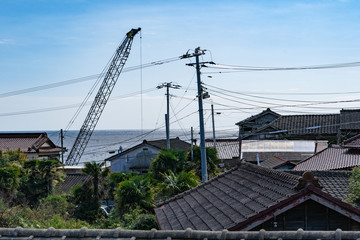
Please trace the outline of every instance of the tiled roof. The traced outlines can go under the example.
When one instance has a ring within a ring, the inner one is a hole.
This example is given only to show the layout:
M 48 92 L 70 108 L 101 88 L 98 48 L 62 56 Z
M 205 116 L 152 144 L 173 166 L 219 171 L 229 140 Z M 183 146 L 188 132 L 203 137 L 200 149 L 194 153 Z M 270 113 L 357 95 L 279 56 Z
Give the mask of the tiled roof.
M 355 136 L 350 138 L 345 141 L 344 142 L 342 146 L 346 148 L 360 148 L 360 134 L 359 134 Z
M 311 157 L 299 163 L 293 170 L 306 171 L 322 171 L 329 170 L 346 169 L 354 167 L 360 165 L 360 149 L 350 149 L 338 147 L 330 147 L 326 149 L 317 153 Z
M 158 206 L 155 211 L 161 229 L 170 229 L 177 230 L 189 228 L 201 230 L 209 230 L 214 231 L 223 229 L 227 229 L 255 215 L 295 193 L 294 187 L 298 182 L 299 177 L 294 175 L 260 167 L 246 163 L 242 163 L 239 167 L 223 174 L 214 179 L 175 197 Z
M 247 160 L 245 161 L 252 162 L 257 162 L 257 154 L 261 163 L 262 162 L 265 161 L 274 157 L 279 157 L 285 160 L 289 161 L 298 162 L 304 160 L 313 155 L 313 153 L 295 152 L 257 152 L 259 153 L 253 152 L 243 152 L 243 153 L 242 157 Z
M 215 231 L 226 229 L 233 231 L 249 230 L 287 210 L 301 203 L 311 199 L 340 213 L 358 222 L 360 221 L 360 210 L 341 200 L 346 198 L 346 191 L 344 186 L 348 185 L 348 175 L 344 173 L 318 173 L 319 177 L 310 172 L 304 172 L 301 177 L 290 173 L 257 166 L 253 164 L 242 163 L 237 167 L 197 187 L 176 196 L 158 205 L 155 210 L 160 229 L 175 230 L 181 230 L 189 228 L 200 230 L 208 230 Z M 318 183 L 320 178 L 324 186 Z
M 7 149 L 15 150 L 19 149 L 23 152 L 27 153 L 44 152 L 60 152 L 61 148 L 57 146 L 48 138 L 46 133 L 0 133 L 0 149 L 3 151 L 7 151 Z M 43 146 L 46 142 L 47 146 Z
M 191 145 L 191 144 L 188 143 L 182 140 L 181 141 L 178 137 L 176 138 L 170 139 L 170 148 L 180 150 L 186 151 L 190 149 Z M 167 146 L 166 139 L 163 139 L 159 140 L 155 140 L 147 141 L 145 140 L 144 142 L 148 143 L 148 144 L 156 147 L 160 149 L 166 149 Z
M 284 134 L 297 135 L 301 135 L 308 134 L 306 135 L 317 134 L 328 134 L 332 135 L 337 134 L 339 129 L 344 130 L 354 130 L 360 133 L 360 109 L 350 110 L 346 110 L 342 109 L 339 114 L 323 114 L 301 115 L 282 115 L 270 123 L 262 126 L 257 129 L 254 133 L 244 136 L 245 139 L 253 134 L 262 132 L 271 131 L 278 131 L 287 130 Z M 263 113 L 257 114 L 259 115 L 264 114 Z M 244 121 L 238 122 L 240 123 Z
M 315 176 L 319 178 L 319 184 L 323 187 L 322 189 L 323 191 L 328 193 L 333 196 L 342 200 L 346 200 L 348 198 L 349 188 L 348 190 L 350 175 L 351 177 L 351 172 L 349 171 L 312 171 Z M 286 172 L 300 176 L 305 172 L 303 171 L 295 171 L 291 170 Z
M 281 115 L 273 111 L 269 108 L 267 108 L 267 109 L 258 114 L 252 116 L 245 119 L 241 121 L 236 123 L 236 125 L 242 125 L 244 123 L 249 122 L 266 114 L 271 114 L 277 117 L 280 117 Z
M 343 109 L 340 112 L 340 128 L 343 130 L 360 130 L 360 109 L 351 110 L 345 109 L 347 110 Z
M 269 125 L 277 129 L 284 130 L 288 130 L 286 134 L 336 134 L 338 130 L 340 121 L 340 114 L 318 114 L 316 115 L 284 115 L 273 121 Z M 306 129 L 311 128 L 313 129 Z
M 350 240 L 355 240 L 360 238 L 360 231 L 342 231 L 340 228 L 335 231 L 305 231 L 301 229 L 294 231 L 267 231 L 263 230 L 259 231 L 237 231 L 233 232 L 229 231 L 200 231 L 189 229 L 180 231 L 158 230 L 154 229 L 145 231 L 141 230 L 124 230 L 120 228 L 112 229 L 88 229 L 84 227 L 80 229 L 56 229 L 52 228 L 44 229 L 28 229 L 19 227 L 17 228 L 0 228 L 0 239 L 5 240 L 17 240 L 34 239 L 41 240 L 70 239 L 99 240 L 103 239 L 110 240 L 161 240 L 168 239 L 191 240 L 202 240 L 206 239 L 211 240 L 221 240 L 247 239 L 252 240 L 259 239 L 266 240 L 281 239 L 285 240 L 298 239 L 312 239 L 335 240 L 347 239 Z
M 88 183 L 91 181 L 92 177 L 88 175 L 78 174 L 67 174 L 67 175 L 64 181 L 57 186 L 56 187 L 55 191 L 57 194 L 68 193 L 66 194 L 70 193 L 70 191 L 74 186 L 81 185 Z
M 217 154 L 218 158 L 222 160 L 229 159 L 238 158 L 239 156 L 239 141 L 236 139 L 217 139 L 216 142 L 216 146 Z M 213 141 L 211 140 L 206 140 L 205 144 L 207 148 L 208 147 L 213 147 Z
M 268 168 L 275 169 L 278 167 L 288 164 L 293 166 L 297 165 L 289 161 L 276 156 L 273 157 L 269 158 L 269 159 L 262 162 L 261 161 L 261 166 L 264 167 Z

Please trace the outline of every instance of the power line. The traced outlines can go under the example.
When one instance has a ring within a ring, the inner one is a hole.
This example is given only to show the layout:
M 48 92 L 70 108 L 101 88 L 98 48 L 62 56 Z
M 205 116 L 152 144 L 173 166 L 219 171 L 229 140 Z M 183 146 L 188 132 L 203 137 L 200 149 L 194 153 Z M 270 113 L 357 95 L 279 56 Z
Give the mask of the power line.
M 309 70 L 328 69 L 343 68 L 354 67 L 358 67 L 360 66 L 360 62 L 350 62 L 346 63 L 327 64 L 319 65 L 302 66 L 296 67 L 270 67 L 248 66 L 239 66 L 235 65 L 219 64 L 207 64 L 206 62 L 205 66 L 209 68 L 220 69 L 240 70 L 243 71 L 279 71 L 300 70 Z
M 23 111 L 12 112 L 4 113 L 0 113 L 0 117 L 9 116 L 22 115 L 38 113 L 45 112 L 55 111 L 68 109 L 75 108 L 79 106 L 79 103 L 75 104 L 65 105 L 62 106 L 46 108 L 29 110 Z M 110 98 L 109 101 L 112 101 L 126 98 L 140 94 L 139 90 L 138 92 L 127 94 L 121 96 Z M 151 89 L 143 90 L 143 94 L 144 92 L 146 93 L 154 91 L 156 91 L 155 87 L 154 89 Z M 85 105 L 89 105 L 92 104 L 92 101 L 89 101 L 85 103 Z
M 72 79 L 44 85 L 17 90 L 3 93 L 0 93 L 0 98 L 3 98 L 33 92 L 44 90 L 48 89 L 55 88 L 78 83 L 92 80 L 97 79 L 99 79 L 101 75 L 101 72 L 100 74 L 96 74 Z M 145 64 L 126 68 L 121 72 L 128 72 L 141 69 L 164 64 L 184 59 L 181 57 L 175 57 L 171 58 L 155 61 Z
M 213 88 L 227 92 L 228 92 L 240 95 L 245 96 L 256 98 L 272 100 L 279 101 L 292 102 L 296 102 L 313 103 L 319 103 L 324 101 L 311 101 L 307 100 L 289 99 L 284 99 L 278 98 L 266 97 L 249 94 L 239 92 L 225 89 L 223 88 L 221 88 L 207 84 L 203 84 L 209 87 Z

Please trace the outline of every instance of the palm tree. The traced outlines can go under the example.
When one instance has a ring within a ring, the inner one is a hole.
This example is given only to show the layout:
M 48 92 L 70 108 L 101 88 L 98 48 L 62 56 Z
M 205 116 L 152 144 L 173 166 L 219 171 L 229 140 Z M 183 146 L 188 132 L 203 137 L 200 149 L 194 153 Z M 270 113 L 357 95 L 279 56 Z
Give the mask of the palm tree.
M 150 180 L 147 176 L 135 176 L 128 180 L 121 182 L 116 192 L 116 200 L 117 206 L 119 210 L 122 214 L 129 212 L 134 209 L 138 207 L 146 211 L 150 211 L 153 207 L 153 200 L 154 198 L 152 190 L 152 186 Z
M 159 191 L 158 193 L 158 197 L 162 200 L 173 197 L 174 196 L 183 192 L 191 189 L 199 185 L 200 181 L 198 176 L 197 176 L 193 170 L 188 172 L 184 171 L 182 171 L 177 175 L 176 175 L 170 170 L 168 174 L 167 173 L 163 174 L 164 178 L 164 181 L 159 184 L 158 187 Z
M 105 165 L 105 162 L 100 163 L 92 162 L 86 162 L 85 165 L 84 169 L 82 170 L 85 175 L 88 175 L 92 177 L 93 191 L 93 193 L 94 201 L 99 202 L 99 200 L 102 194 L 100 194 L 99 187 L 100 182 L 105 180 L 105 179 L 109 174 L 109 170 L 107 169 L 103 170 L 103 166 Z

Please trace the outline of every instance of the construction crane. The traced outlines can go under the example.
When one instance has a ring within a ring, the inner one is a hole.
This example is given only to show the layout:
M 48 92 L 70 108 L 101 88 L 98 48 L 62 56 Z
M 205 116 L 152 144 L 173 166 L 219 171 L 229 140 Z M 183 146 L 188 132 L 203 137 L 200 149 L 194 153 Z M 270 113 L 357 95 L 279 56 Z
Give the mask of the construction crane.
M 69 154 L 65 163 L 65 164 L 70 166 L 78 164 L 85 149 L 89 141 L 99 119 L 111 94 L 111 93 L 126 62 L 129 55 L 134 36 L 142 29 L 140 28 L 136 29 L 131 29 L 126 35 L 122 43 L 117 49 L 115 54 L 104 77 L 103 81 L 97 93 L 90 109 L 81 128 L 79 133 Z

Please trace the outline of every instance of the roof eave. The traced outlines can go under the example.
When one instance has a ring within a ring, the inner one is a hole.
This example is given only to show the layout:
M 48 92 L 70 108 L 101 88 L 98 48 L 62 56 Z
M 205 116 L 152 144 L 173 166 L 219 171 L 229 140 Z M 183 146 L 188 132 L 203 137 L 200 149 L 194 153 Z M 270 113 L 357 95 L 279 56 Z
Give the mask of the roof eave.
M 262 211 L 257 214 L 238 224 L 232 227 L 228 228 L 229 231 L 245 231 L 250 230 L 259 225 L 274 217 L 287 211 L 310 199 L 315 201 L 344 215 L 354 220 L 355 221 L 360 222 L 360 209 L 356 208 L 349 204 L 344 202 L 340 199 L 336 198 L 331 195 L 312 185 L 308 185 L 308 186 L 299 192 Z

